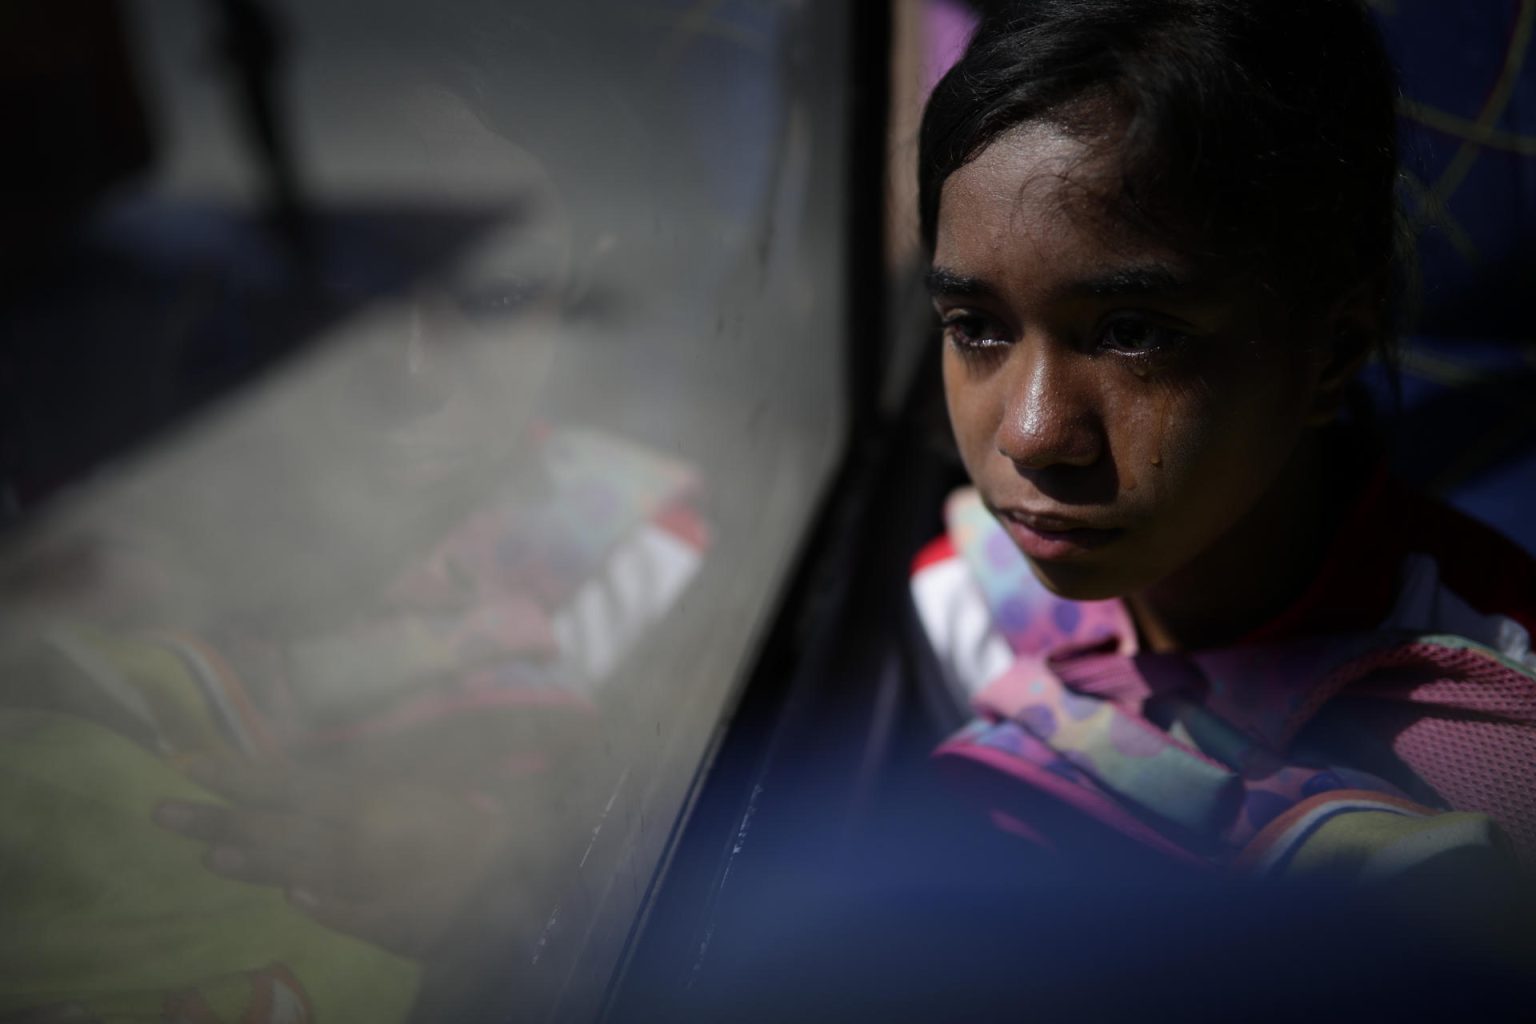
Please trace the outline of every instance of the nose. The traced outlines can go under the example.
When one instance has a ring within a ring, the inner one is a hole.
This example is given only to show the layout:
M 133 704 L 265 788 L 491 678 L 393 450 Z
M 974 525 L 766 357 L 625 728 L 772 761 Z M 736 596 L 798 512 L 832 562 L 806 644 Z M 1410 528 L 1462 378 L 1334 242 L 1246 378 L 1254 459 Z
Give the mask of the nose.
M 996 450 L 1021 470 L 1041 470 L 1059 466 L 1088 466 L 1097 462 L 1104 450 L 1103 424 L 1091 391 L 1082 375 L 1084 357 L 1046 341 L 1027 340 L 1014 348 L 1003 381 L 1007 393 L 995 440 Z

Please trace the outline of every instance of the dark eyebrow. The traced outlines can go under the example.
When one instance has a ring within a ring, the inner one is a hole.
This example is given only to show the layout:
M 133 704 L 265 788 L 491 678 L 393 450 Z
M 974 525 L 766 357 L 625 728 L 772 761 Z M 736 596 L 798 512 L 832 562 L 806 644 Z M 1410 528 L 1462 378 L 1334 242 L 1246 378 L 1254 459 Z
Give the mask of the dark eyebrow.
M 1162 264 L 1149 264 L 1142 266 L 1123 267 L 1072 283 L 1069 287 L 1069 291 L 1095 297 L 1112 297 L 1154 295 L 1169 297 L 1185 296 L 1203 289 L 1204 282 Z
M 1065 289 L 1070 293 L 1098 298 L 1114 298 L 1130 296 L 1156 296 L 1168 298 L 1193 297 L 1204 291 L 1213 283 L 1163 264 L 1152 263 L 1118 268 L 1070 283 Z M 934 267 L 926 274 L 926 285 L 931 296 L 970 297 L 994 297 L 997 291 L 982 279 L 958 273 L 942 267 Z
M 941 267 L 932 267 L 926 275 L 926 286 L 931 296 L 978 297 L 992 296 L 996 293 L 993 288 L 978 278 L 960 274 Z

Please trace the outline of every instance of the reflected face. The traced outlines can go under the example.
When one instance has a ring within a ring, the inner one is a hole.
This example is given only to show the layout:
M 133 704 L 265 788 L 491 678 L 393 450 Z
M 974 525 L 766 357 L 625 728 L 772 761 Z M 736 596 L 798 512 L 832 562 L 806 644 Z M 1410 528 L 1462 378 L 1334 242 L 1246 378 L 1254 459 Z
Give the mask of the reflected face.
M 1321 369 L 1312 342 L 1282 302 L 1249 280 L 1215 279 L 1172 251 L 1113 222 L 1098 180 L 1112 180 L 1101 151 L 1046 124 L 1029 124 L 1005 135 L 945 181 L 930 285 L 943 326 L 945 390 L 956 439 L 970 477 L 1048 589 L 1079 600 L 1131 595 L 1155 586 L 1208 550 L 1271 491 L 1304 434 L 1315 406 Z
M 461 249 L 411 286 L 377 294 L 332 335 L 356 348 L 338 360 L 340 381 L 330 403 L 338 426 L 357 439 L 357 450 L 342 460 L 363 490 L 385 488 L 393 501 L 422 501 L 421 488 L 455 480 L 527 442 L 526 429 L 550 375 L 560 338 L 561 294 L 568 282 L 572 257 L 569 221 L 559 189 L 535 155 L 489 129 L 461 96 L 435 85 L 416 83 L 402 89 L 399 118 L 388 121 L 388 133 L 361 141 L 366 152 L 381 157 L 355 173 L 428 208 L 440 203 L 445 218 L 463 217 Z M 396 260 L 408 268 L 424 262 L 433 240 L 400 232 L 397 251 L 375 252 L 361 269 Z

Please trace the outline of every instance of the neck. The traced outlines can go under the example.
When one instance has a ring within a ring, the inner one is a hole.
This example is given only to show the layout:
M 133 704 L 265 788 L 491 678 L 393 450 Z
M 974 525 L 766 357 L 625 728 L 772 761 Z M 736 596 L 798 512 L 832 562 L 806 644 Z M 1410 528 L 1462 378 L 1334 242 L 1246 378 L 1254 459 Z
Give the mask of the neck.
M 1146 649 L 1163 652 L 1216 647 L 1232 643 L 1274 617 L 1296 600 L 1319 571 L 1337 524 L 1342 504 L 1328 486 L 1320 438 L 1315 433 L 1303 439 L 1289 463 L 1255 505 L 1214 545 L 1176 573 L 1153 586 L 1126 599 Z

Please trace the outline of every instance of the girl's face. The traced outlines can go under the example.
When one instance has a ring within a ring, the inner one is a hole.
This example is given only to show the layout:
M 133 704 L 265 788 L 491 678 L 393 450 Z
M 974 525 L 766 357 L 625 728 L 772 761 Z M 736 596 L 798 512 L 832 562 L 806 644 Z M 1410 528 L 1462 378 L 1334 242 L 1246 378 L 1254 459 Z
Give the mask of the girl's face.
M 930 286 L 944 328 L 944 378 L 951 419 L 964 463 L 985 501 L 1027 556 L 1038 578 L 1055 593 L 1082 600 L 1137 594 L 1165 580 L 1214 547 L 1243 518 L 1292 499 L 1281 482 L 1322 402 L 1320 347 L 1282 302 L 1248 279 L 1198 273 L 1189 259 L 1112 221 L 1100 181 L 1115 181 L 1102 150 L 1044 124 L 1028 124 L 1005 135 L 945 181 Z

